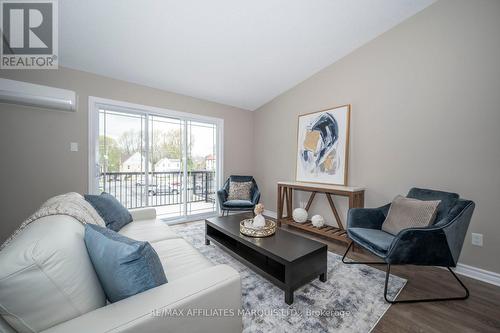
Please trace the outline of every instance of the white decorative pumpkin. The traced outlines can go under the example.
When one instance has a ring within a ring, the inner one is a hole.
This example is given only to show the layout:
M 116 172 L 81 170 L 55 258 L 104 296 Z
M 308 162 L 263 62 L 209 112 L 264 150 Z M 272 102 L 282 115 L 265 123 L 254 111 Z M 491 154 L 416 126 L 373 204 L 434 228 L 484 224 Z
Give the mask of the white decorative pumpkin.
M 260 228 L 264 228 L 266 224 L 265 219 L 262 214 L 259 214 L 255 216 L 253 220 L 253 228 L 260 229 Z
M 301 208 L 295 208 L 292 215 L 293 216 L 293 220 L 298 223 L 305 223 L 308 217 L 308 213 L 305 209 Z
M 315 215 L 311 218 L 311 222 L 313 226 L 318 228 L 323 226 L 325 224 L 324 219 L 321 215 Z

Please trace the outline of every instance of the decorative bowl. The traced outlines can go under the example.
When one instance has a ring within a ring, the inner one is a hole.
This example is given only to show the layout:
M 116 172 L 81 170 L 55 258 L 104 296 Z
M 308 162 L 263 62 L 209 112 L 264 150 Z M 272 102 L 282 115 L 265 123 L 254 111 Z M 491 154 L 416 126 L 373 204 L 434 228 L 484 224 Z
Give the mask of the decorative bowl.
M 276 231 L 277 224 L 274 221 L 266 219 L 265 221 L 266 223 L 265 227 L 257 229 L 258 228 L 254 228 L 247 226 L 245 226 L 245 222 L 250 222 L 250 223 L 254 220 L 252 219 L 246 219 L 240 222 L 240 233 L 247 236 L 254 237 L 267 237 L 273 235 Z

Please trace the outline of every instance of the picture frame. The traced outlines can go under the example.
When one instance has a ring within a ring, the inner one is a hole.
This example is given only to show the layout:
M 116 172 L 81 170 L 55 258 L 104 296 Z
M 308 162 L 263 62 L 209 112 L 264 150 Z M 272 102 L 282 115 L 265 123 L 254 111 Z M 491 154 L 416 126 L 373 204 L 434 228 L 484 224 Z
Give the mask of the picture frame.
M 348 160 L 351 104 L 344 105 L 313 112 L 298 115 L 297 132 L 296 167 L 296 181 L 301 182 L 335 185 L 347 185 L 348 173 Z

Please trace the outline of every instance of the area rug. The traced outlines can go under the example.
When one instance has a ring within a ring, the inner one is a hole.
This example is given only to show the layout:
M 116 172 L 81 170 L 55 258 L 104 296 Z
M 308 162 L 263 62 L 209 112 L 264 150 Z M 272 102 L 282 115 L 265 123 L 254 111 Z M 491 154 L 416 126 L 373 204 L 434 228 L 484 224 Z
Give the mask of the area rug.
M 280 289 L 232 257 L 216 245 L 205 245 L 204 238 L 205 228 L 204 221 L 189 224 L 173 225 L 173 229 L 215 264 L 226 264 L 234 268 L 240 273 L 242 286 L 243 326 L 243 332 L 247 333 L 288 332 L 370 332 L 390 306 L 383 298 L 385 272 L 365 265 L 346 265 L 341 262 L 341 257 L 328 251 L 328 278 L 326 282 L 321 282 L 317 279 L 295 291 L 293 304 L 289 307 L 284 301 L 284 292 Z M 392 275 L 389 282 L 390 288 L 388 293 L 391 298 L 397 296 L 406 283 L 405 279 Z

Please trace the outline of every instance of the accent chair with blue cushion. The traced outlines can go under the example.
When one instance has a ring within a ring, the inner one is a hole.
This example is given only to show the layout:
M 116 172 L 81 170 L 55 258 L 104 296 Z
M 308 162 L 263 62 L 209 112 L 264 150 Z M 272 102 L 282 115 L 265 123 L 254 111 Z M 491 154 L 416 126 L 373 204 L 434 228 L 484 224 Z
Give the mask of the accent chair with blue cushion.
M 224 213 L 229 214 L 229 211 L 253 211 L 255 205 L 259 203 L 260 197 L 260 192 L 256 182 L 252 176 L 231 175 L 226 181 L 221 189 L 217 191 L 219 203 L 219 205 L 223 216 Z M 250 196 L 247 200 L 228 200 L 230 182 L 252 182 L 253 185 L 251 189 Z
M 347 221 L 347 234 L 353 242 L 348 247 L 342 259 L 345 264 L 386 264 L 386 275 L 384 291 L 384 299 L 390 303 L 406 303 L 451 300 L 460 300 L 468 298 L 469 292 L 466 287 L 450 268 L 456 267 L 466 234 L 475 206 L 473 201 L 461 199 L 458 194 L 427 189 L 413 188 L 408 193 L 407 198 L 423 200 L 440 200 L 436 213 L 434 223 L 426 227 L 410 228 L 404 229 L 395 235 L 382 231 L 382 225 L 388 214 L 391 204 L 376 208 L 355 208 L 349 210 Z M 400 300 L 390 300 L 386 297 L 391 265 L 417 265 L 446 267 L 465 291 L 465 295 L 456 297 Z M 345 261 L 346 255 L 355 243 L 383 260 L 380 262 L 363 262 Z

